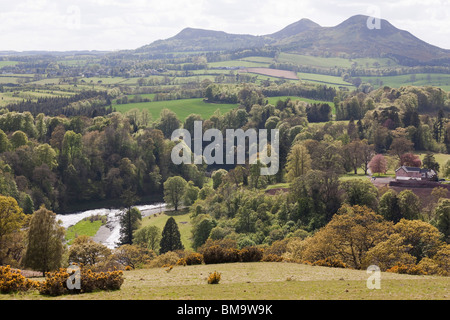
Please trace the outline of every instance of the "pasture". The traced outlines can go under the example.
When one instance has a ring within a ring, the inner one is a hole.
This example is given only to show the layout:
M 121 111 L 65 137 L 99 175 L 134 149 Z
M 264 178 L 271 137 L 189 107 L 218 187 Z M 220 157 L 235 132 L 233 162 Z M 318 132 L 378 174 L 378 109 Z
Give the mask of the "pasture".
M 133 109 L 137 109 L 141 111 L 145 109 L 151 114 L 153 120 L 159 119 L 161 111 L 164 109 L 168 109 L 176 113 L 179 120 L 183 121 L 191 114 L 198 114 L 204 119 L 209 119 L 218 109 L 223 114 L 239 106 L 236 104 L 213 104 L 204 102 L 202 98 L 197 99 L 186 99 L 163 101 L 158 101 L 138 103 L 122 104 L 117 104 L 112 106 L 119 112 L 125 113 Z

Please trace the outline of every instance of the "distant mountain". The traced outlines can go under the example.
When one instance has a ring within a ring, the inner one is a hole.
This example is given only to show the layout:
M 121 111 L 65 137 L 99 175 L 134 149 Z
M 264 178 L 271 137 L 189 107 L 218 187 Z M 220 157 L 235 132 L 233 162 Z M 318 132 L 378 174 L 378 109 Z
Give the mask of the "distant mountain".
M 350 18 L 335 27 L 326 27 L 314 28 L 290 37 L 278 41 L 275 45 L 292 52 L 305 53 L 315 55 L 335 55 L 346 54 L 358 57 L 379 57 L 388 56 L 393 57 L 406 64 L 420 64 L 426 62 L 437 62 L 447 60 L 450 64 L 450 50 L 445 50 L 429 44 L 419 39 L 408 32 L 398 29 L 386 20 L 380 20 L 380 29 L 371 29 L 367 27 L 368 16 L 358 15 Z
M 159 40 L 149 45 L 140 48 L 135 51 L 140 52 L 178 52 L 201 51 L 213 51 L 236 50 L 246 48 L 262 47 L 271 42 L 274 42 L 265 37 L 249 35 L 235 34 L 230 34 L 225 32 L 191 28 L 185 28 L 180 33 L 173 37 L 166 40 Z
M 321 28 L 322 27 L 318 24 L 308 19 L 303 19 L 299 21 L 292 24 L 277 32 L 270 35 L 268 35 L 268 37 L 280 40 L 288 37 L 297 35 L 302 33 L 306 31 L 312 30 L 317 28 Z
M 217 51 L 259 48 L 267 46 L 276 47 L 285 52 L 290 52 L 320 56 L 378 57 L 393 57 L 401 64 L 414 66 L 426 64 L 439 65 L 450 65 L 450 50 L 442 49 L 424 42 L 406 31 L 398 29 L 386 20 L 381 20 L 379 29 L 369 28 L 367 24 L 369 17 L 362 15 L 356 15 L 334 27 L 323 27 L 308 19 L 303 19 L 290 25 L 275 33 L 262 36 L 258 36 L 238 34 L 231 34 L 221 31 L 216 31 L 188 28 L 183 30 L 175 36 L 166 40 L 160 40 L 136 50 L 138 52 L 159 52 Z

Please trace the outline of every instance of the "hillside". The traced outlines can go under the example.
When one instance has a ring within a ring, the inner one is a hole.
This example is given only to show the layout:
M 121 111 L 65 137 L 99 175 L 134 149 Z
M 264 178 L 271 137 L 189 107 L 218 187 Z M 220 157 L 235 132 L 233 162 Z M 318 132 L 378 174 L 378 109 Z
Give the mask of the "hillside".
M 260 48 L 269 46 L 277 48 L 283 52 L 288 52 L 318 56 L 326 56 L 360 58 L 366 57 L 371 58 L 389 57 L 398 60 L 400 64 L 411 66 L 424 65 L 450 65 L 450 50 L 442 49 L 424 42 L 407 31 L 399 29 L 386 20 L 381 20 L 380 29 L 369 29 L 367 25 L 369 17 L 362 15 L 356 15 L 333 27 L 322 27 L 318 24 L 308 19 L 303 19 L 286 27 L 279 31 L 269 35 L 257 36 L 241 34 L 231 34 L 221 31 L 186 28 L 174 37 L 164 40 L 160 40 L 135 50 L 139 53 L 181 52 L 196 51 L 216 51 Z
M 381 290 L 368 290 L 367 281 L 370 276 L 364 271 L 318 267 L 293 263 L 238 263 L 234 264 L 203 265 L 180 267 L 175 267 L 168 273 L 165 268 L 144 269 L 124 272 L 124 283 L 119 291 L 74 295 L 70 299 L 91 300 L 220 300 L 224 301 L 241 300 L 357 300 L 448 300 L 448 294 L 447 290 L 450 281 L 448 277 L 415 276 L 390 273 L 381 273 Z M 215 271 L 221 273 L 221 282 L 217 285 L 208 285 L 206 280 L 209 274 Z M 15 295 L 15 299 L 43 299 L 43 297 L 34 293 Z M 63 296 L 49 299 L 68 299 Z M 7 295 L 0 295 L 0 299 L 10 297 Z

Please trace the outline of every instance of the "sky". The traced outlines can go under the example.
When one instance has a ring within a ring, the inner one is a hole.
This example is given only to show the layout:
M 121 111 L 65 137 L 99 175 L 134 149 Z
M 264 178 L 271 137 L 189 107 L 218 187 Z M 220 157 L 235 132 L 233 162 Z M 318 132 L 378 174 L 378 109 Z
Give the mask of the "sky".
M 396 27 L 410 32 L 417 37 L 429 43 L 450 50 L 450 0 L 401 0 L 397 1 L 381 0 L 192 0 L 6 0 L 0 0 L 0 51 L 11 50 L 17 51 L 40 50 L 50 51 L 91 50 L 107 51 L 138 48 L 157 40 L 170 38 L 187 27 L 224 31 L 230 33 L 260 35 L 271 34 L 303 18 L 307 18 L 323 26 L 334 26 L 354 15 L 361 14 L 386 19 Z

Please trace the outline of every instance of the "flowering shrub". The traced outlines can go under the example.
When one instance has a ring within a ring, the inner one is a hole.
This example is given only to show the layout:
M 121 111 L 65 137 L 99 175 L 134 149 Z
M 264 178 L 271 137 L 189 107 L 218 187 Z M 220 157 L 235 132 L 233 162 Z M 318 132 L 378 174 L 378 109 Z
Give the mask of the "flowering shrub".
M 69 290 L 67 286 L 67 281 L 70 275 L 65 268 L 61 268 L 57 271 L 51 272 L 47 272 L 45 281 L 40 284 L 38 288 L 40 294 L 54 296 L 69 294 L 87 293 L 99 290 L 119 290 L 124 281 L 123 276 L 123 272 L 115 270 L 116 271 L 102 272 L 97 273 L 89 269 L 82 268 L 80 282 L 81 284 L 80 289 Z
M 328 258 L 316 261 L 312 264 L 315 266 L 319 266 L 335 268 L 349 268 L 345 263 L 338 259 L 328 257 Z
M 20 272 L 16 270 L 12 270 L 9 265 L 5 267 L 0 265 L 0 294 L 4 294 L 16 292 L 22 292 L 27 291 L 31 289 L 37 288 L 38 282 L 30 280 L 23 276 Z
M 210 274 L 208 278 L 208 284 L 218 284 L 220 282 L 221 278 L 221 274 L 216 271 L 215 272 Z
M 426 275 L 426 272 L 420 267 L 414 264 L 406 265 L 399 263 L 398 264 L 387 270 L 387 272 L 397 273 L 401 274 L 418 275 Z
M 188 265 L 198 265 L 202 264 L 204 259 L 202 254 L 198 253 L 191 253 L 185 257 L 186 263 Z

